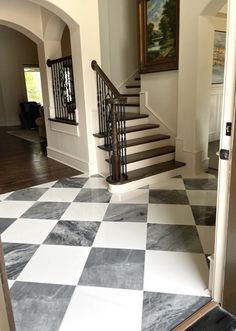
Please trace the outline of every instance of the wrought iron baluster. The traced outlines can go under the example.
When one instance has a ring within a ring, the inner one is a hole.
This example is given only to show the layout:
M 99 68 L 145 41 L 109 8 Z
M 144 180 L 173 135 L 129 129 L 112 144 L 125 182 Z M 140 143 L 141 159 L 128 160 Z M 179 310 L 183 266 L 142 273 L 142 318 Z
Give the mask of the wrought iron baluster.
M 91 62 L 92 69 L 96 71 L 97 83 L 97 92 L 99 124 L 100 132 L 104 133 L 104 145 L 109 149 L 109 165 L 110 175 L 109 179 L 113 182 L 118 182 L 121 180 L 121 176 L 127 179 L 127 164 L 126 141 L 126 133 L 125 110 L 126 97 L 122 96 L 95 61 Z
M 72 58 L 70 57 L 63 58 L 54 60 L 48 60 L 47 63 L 50 68 L 51 66 L 52 78 L 53 91 L 55 110 L 55 118 L 59 120 L 65 121 L 68 123 L 76 123 L 76 116 L 75 112 L 76 106 L 75 99 L 74 80 L 73 75 Z

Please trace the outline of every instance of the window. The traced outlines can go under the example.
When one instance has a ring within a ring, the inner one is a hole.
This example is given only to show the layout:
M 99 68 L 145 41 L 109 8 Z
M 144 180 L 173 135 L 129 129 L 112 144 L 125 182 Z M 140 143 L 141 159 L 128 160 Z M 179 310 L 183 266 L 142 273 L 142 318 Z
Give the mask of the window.
M 41 81 L 40 72 L 39 68 L 35 67 L 26 67 L 25 65 L 24 69 L 25 85 L 26 83 L 27 97 L 28 101 L 34 101 L 41 104 L 42 105 L 43 103 L 42 96 Z

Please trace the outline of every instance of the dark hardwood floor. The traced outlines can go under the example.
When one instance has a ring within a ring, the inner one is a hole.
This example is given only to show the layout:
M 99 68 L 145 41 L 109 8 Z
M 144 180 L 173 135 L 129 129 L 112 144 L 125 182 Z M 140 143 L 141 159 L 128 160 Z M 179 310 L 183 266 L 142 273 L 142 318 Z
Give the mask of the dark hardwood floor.
M 32 143 L 27 141 L 13 136 L 7 133 L 7 131 L 12 130 L 12 127 L 0 127 L 0 194 L 44 183 L 66 177 L 68 177 L 80 174 L 80 172 L 46 157 L 46 144 Z

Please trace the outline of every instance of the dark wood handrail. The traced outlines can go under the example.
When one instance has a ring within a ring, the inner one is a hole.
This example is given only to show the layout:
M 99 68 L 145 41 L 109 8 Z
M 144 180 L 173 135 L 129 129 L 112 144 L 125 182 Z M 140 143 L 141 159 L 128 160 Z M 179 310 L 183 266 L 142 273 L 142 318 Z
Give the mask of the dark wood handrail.
M 115 98 L 120 98 L 123 96 L 120 93 L 107 76 L 100 67 L 94 59 L 91 63 L 91 65 L 92 69 L 98 73 L 102 78 L 112 92 L 114 94 Z
M 52 60 L 48 59 L 47 62 L 47 66 L 50 67 L 53 65 L 51 64 L 59 63 L 67 60 L 71 60 L 72 58 L 71 56 L 68 56 L 64 57 Z

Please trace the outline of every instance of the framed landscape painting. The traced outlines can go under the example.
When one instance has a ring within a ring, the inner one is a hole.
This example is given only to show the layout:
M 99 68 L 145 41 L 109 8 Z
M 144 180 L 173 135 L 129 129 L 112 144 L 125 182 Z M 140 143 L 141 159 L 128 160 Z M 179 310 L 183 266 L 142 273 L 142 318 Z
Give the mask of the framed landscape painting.
M 179 0 L 137 0 L 138 4 L 139 43 L 139 55 L 140 73 L 144 73 L 161 71 L 172 70 L 178 70 L 179 32 Z
M 213 62 L 212 82 L 212 84 L 223 84 L 224 80 L 224 74 L 225 54 L 226 34 L 226 32 L 220 31 L 215 31 L 214 36 L 214 43 Z

